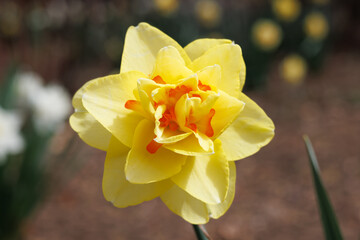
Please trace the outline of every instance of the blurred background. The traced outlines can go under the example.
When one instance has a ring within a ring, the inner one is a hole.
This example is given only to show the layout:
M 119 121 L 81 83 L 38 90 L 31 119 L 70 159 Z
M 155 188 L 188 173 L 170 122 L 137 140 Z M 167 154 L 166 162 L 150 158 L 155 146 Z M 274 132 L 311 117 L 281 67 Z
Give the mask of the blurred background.
M 119 72 L 125 33 L 128 27 L 144 21 L 156 26 L 184 46 L 197 38 L 228 38 L 241 45 L 247 69 L 245 93 L 255 100 L 274 121 L 277 135 L 270 144 L 253 156 L 237 162 L 237 188 L 234 203 L 224 216 L 207 224 L 208 233 L 215 239 L 324 239 L 308 161 L 302 138 L 302 134 L 308 134 L 312 140 L 322 171 L 322 175 L 334 207 L 345 239 L 360 239 L 360 2 L 355 0 L 342 1 L 338 0 L 255 0 L 119 0 L 115 1 L 45 0 L 0 1 L 0 239 L 26 239 L 30 240 L 83 239 L 195 239 L 192 227 L 167 209 L 158 199 L 125 209 L 117 209 L 103 198 L 101 184 L 105 153 L 91 148 L 81 141 L 69 127 L 67 120 L 72 111 L 71 97 L 85 82 L 98 77 Z

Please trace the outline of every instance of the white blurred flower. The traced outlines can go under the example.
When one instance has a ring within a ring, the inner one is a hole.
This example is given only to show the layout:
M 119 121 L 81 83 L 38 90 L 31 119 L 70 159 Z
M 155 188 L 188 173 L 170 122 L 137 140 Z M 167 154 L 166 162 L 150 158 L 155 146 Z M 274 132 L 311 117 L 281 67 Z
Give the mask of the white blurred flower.
M 59 85 L 55 85 L 43 86 L 43 79 L 37 74 L 33 72 L 21 72 L 16 76 L 17 86 L 16 90 L 18 98 L 18 104 L 20 107 L 29 109 L 33 114 L 35 125 L 38 130 L 43 133 L 56 130 L 59 124 L 61 124 L 70 113 L 71 109 L 71 102 L 69 94 Z
M 39 92 L 43 89 L 42 84 L 43 81 L 41 77 L 37 74 L 33 72 L 22 72 L 17 74 L 16 79 L 17 83 L 15 84 L 17 85 L 16 90 L 18 98 L 18 104 L 23 107 L 30 107 L 37 97 Z
M 34 114 L 35 126 L 40 132 L 44 132 L 53 131 L 57 129 L 69 115 L 71 110 L 71 102 L 69 94 L 65 90 L 65 89 L 58 85 L 50 85 L 46 87 L 43 87 L 41 91 L 39 91 L 36 98 L 34 98 L 32 104 Z
M 0 165 L 4 162 L 8 154 L 14 154 L 18 153 L 23 150 L 24 146 L 24 140 L 20 134 L 21 122 L 22 122 L 19 116 L 15 113 L 0 108 Z

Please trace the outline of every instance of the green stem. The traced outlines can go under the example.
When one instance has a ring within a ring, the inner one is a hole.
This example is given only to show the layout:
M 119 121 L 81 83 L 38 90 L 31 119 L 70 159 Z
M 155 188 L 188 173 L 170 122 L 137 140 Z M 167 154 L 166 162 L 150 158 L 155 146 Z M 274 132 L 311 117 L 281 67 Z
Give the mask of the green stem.
M 209 240 L 207 234 L 205 233 L 204 232 L 199 226 L 200 225 L 197 225 L 193 224 L 193 227 L 198 240 Z

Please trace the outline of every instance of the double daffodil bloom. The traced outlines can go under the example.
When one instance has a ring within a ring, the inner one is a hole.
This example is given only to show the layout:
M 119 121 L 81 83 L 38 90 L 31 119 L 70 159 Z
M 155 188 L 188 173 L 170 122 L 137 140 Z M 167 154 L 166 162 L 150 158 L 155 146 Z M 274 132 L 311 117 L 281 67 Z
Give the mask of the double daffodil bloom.
M 245 66 L 240 47 L 228 40 L 220 39 L 199 39 L 183 48 L 171 38 L 159 30 L 145 23 L 141 23 L 136 27 L 130 27 L 126 35 L 121 67 L 119 74 L 99 78 L 88 82 L 74 95 L 73 102 L 75 112 L 70 119 L 71 126 L 88 145 L 107 151 L 103 179 L 103 191 L 105 198 L 117 207 L 125 207 L 138 204 L 159 197 L 174 212 L 192 224 L 200 224 L 208 222 L 210 218 L 218 218 L 224 214 L 230 206 L 234 198 L 236 171 L 234 161 L 252 155 L 271 140 L 274 134 L 274 125 L 261 108 L 241 92 L 245 79 Z

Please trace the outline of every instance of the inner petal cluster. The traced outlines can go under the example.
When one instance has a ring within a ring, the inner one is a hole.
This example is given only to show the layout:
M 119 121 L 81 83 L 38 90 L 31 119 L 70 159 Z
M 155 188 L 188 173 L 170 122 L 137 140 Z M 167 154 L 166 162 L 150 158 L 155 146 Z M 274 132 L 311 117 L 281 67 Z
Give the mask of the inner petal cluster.
M 192 134 L 199 139 L 199 144 L 204 141 L 213 141 L 210 139 L 215 134 L 212 126 L 211 121 L 216 112 L 212 107 L 219 95 L 216 91 L 215 87 L 202 83 L 195 74 L 187 78 L 181 80 L 176 84 L 168 84 L 161 76 L 157 75 L 151 79 L 138 80 L 138 89 L 139 100 L 128 100 L 125 104 L 125 108 L 141 113 L 146 112 L 152 116 L 155 123 L 154 136 L 153 140 L 146 146 L 148 152 L 155 153 L 164 144 L 170 144 L 178 142 L 185 139 Z M 209 150 L 207 146 L 205 151 Z

